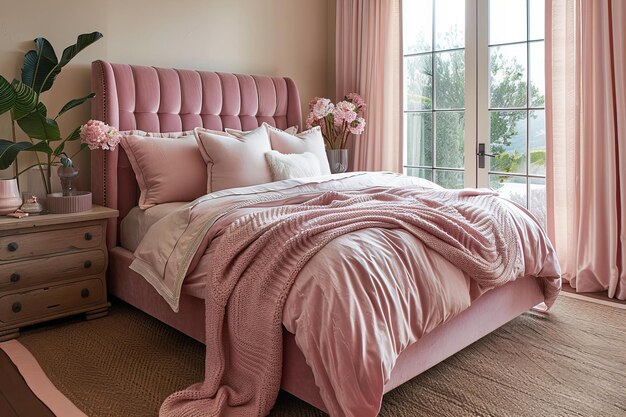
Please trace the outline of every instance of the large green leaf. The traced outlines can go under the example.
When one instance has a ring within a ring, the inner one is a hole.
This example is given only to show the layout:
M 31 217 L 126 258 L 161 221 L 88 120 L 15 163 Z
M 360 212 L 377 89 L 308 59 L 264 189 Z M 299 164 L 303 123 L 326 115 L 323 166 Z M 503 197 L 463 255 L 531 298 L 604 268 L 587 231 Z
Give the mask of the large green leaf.
M 63 142 L 54 150 L 53 154 L 56 156 L 58 156 L 62 154 L 64 150 L 65 142 Z
M 33 112 L 28 115 L 18 120 L 17 121 L 20 127 L 30 138 L 49 141 L 60 140 L 60 130 L 55 120 L 47 118 L 38 112 Z
M 15 103 L 16 97 L 15 91 L 10 84 L 4 77 L 0 76 L 0 114 L 4 113 L 12 109 Z
M 67 136 L 66 141 L 70 142 L 73 141 L 74 141 L 80 138 L 80 130 L 81 126 L 78 126 L 71 134 Z
M 68 62 L 72 60 L 79 52 L 91 44 L 103 37 L 103 35 L 99 32 L 93 32 L 88 34 L 82 34 L 78 36 L 76 44 L 69 46 L 63 51 L 60 63 L 59 63 L 61 67 L 65 66 Z
M 11 85 L 16 94 L 15 105 L 13 111 L 13 117 L 16 121 L 20 119 L 34 111 L 37 107 L 39 103 L 37 93 L 29 86 L 18 80 L 13 80 Z
M 38 112 L 44 116 L 44 117 L 47 116 L 47 109 L 45 105 L 41 102 L 38 102 L 37 106 L 36 107 Z
M 49 90 L 61 69 L 53 47 L 45 38 L 40 37 L 35 40 L 36 46 L 36 50 L 32 50 L 26 53 L 22 69 L 22 82 L 29 86 L 38 93 Z
M 82 104 L 88 100 L 94 97 L 95 97 L 95 93 L 90 93 L 88 95 L 78 99 L 74 99 L 65 104 L 59 112 L 56 118 L 57 118 L 66 112 L 73 108 Z
M 54 155 L 57 156 L 61 155 L 63 153 L 66 141 L 67 142 L 71 142 L 80 139 L 80 132 L 81 126 L 78 126 L 66 137 L 64 141 L 59 144 L 55 150 L 54 148 Z M 84 145 L 85 144 L 81 144 L 81 151 L 83 149 L 82 145 Z
M 48 153 L 50 149 L 47 143 L 41 142 L 34 144 L 27 142 L 18 142 L 16 143 L 11 141 L 0 139 L 0 169 L 6 169 L 13 163 L 20 151 L 40 151 Z

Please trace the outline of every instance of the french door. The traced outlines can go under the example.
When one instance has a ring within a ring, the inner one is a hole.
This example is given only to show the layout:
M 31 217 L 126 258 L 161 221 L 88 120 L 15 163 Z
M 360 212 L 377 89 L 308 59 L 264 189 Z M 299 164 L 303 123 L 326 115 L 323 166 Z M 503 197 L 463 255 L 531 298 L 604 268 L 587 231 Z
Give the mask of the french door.
M 545 144 L 544 15 L 544 0 L 403 0 L 404 100 L 404 173 L 429 179 L 447 188 L 478 187 L 491 188 L 527 207 L 545 224 Z

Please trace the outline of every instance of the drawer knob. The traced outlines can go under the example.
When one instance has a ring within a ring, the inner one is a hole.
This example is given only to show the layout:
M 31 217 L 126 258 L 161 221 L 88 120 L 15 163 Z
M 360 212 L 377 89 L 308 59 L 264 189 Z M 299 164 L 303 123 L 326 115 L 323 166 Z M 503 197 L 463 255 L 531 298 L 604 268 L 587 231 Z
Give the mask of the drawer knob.
M 21 303 L 19 302 L 14 302 L 12 306 L 12 311 L 15 313 L 19 313 L 21 311 L 22 307 Z
M 84 263 L 84 268 L 90 268 L 92 265 L 92 261 L 88 260 L 87 259 Z
M 10 281 L 14 283 L 18 282 L 20 280 L 21 276 L 18 272 L 13 272 L 10 277 Z
M 85 288 L 81 290 L 81 296 L 82 298 L 86 298 L 89 297 L 90 292 L 89 291 L 87 288 Z
M 7 245 L 7 249 L 11 252 L 13 252 L 17 251 L 18 247 L 19 247 L 17 243 L 15 242 L 11 242 Z
M 84 235 L 85 240 L 89 241 L 93 239 L 93 236 L 91 232 L 86 232 Z

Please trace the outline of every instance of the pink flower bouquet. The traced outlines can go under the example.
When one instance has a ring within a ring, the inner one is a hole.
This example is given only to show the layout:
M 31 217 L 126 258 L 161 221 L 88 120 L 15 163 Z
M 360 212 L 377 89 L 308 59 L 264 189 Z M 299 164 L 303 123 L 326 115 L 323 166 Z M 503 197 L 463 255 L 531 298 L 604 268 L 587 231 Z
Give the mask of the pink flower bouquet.
M 357 135 L 362 134 L 366 124 L 363 116 L 367 106 L 361 96 L 356 93 L 348 93 L 343 100 L 333 104 L 329 99 L 317 97 L 309 102 L 310 112 L 306 121 L 307 128 L 311 128 L 315 126 L 320 126 L 326 144 L 329 149 L 344 149 L 349 133 Z
M 100 149 L 113 151 L 119 143 L 121 139 L 121 135 L 117 129 L 108 125 L 101 121 L 95 120 L 89 120 L 86 124 L 81 126 L 80 133 L 81 142 L 87 145 L 91 150 Z

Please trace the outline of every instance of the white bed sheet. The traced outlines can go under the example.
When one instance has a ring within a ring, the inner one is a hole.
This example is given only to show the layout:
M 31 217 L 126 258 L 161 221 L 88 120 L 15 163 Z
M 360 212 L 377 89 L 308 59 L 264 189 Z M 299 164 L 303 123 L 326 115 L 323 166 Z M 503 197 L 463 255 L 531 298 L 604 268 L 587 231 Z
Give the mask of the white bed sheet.
M 145 235 L 153 224 L 178 208 L 189 202 L 173 202 L 169 203 L 159 204 L 150 208 L 143 210 L 136 206 L 130 210 L 121 222 L 120 227 L 120 238 L 121 246 L 133 252 L 134 252 Z
M 173 211 L 180 207 L 190 203 L 184 202 L 174 202 L 156 205 L 145 210 L 141 209 L 137 206 L 131 209 L 121 222 L 120 227 L 120 238 L 121 246 L 133 253 L 150 228 L 150 227 Z M 198 298 L 204 298 L 205 282 L 206 271 L 210 271 L 210 265 L 208 262 L 210 256 L 204 254 L 199 263 L 199 267 L 192 273 L 186 277 L 182 288 L 182 292 Z

